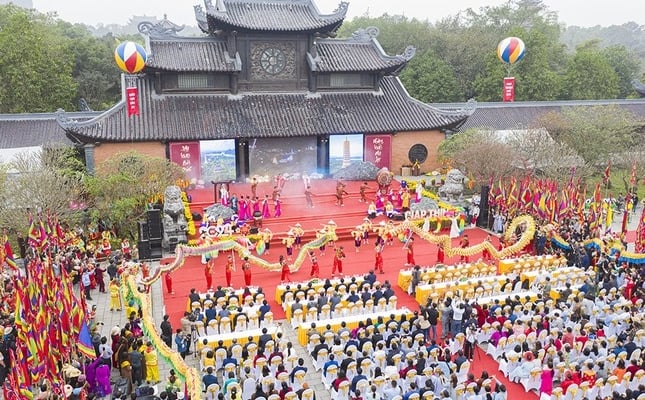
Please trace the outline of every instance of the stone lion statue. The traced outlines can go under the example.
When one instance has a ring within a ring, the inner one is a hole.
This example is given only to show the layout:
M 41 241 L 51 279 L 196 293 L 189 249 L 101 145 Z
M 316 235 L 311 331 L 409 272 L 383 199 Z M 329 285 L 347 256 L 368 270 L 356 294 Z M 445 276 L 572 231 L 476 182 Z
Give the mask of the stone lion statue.
M 438 194 L 441 199 L 449 202 L 460 201 L 463 199 L 464 185 L 466 178 L 462 172 L 458 169 L 452 169 L 447 172 L 445 184 L 438 188 Z
M 164 193 L 163 220 L 163 236 L 162 247 L 169 248 L 174 245 L 187 242 L 186 232 L 187 226 L 187 222 L 184 213 L 184 206 L 181 194 L 181 189 L 177 186 L 168 186 Z

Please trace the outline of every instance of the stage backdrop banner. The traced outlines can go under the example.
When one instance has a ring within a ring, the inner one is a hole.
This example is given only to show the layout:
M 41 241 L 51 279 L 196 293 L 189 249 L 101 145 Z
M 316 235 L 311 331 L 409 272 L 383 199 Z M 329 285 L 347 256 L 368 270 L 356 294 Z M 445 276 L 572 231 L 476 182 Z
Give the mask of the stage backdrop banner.
M 186 174 L 187 179 L 192 180 L 201 180 L 200 147 L 199 142 L 195 141 L 196 142 L 178 142 L 170 143 L 169 146 L 170 160 L 183 168 Z
M 373 163 L 378 169 L 386 167 L 390 170 L 391 152 L 391 135 L 365 135 L 364 148 L 364 161 Z

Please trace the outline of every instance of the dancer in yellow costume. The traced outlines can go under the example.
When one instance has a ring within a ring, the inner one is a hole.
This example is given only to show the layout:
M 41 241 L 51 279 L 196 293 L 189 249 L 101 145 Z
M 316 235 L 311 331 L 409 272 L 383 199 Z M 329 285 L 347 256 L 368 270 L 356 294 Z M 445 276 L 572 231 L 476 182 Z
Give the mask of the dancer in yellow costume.
M 111 280 L 109 285 L 110 299 L 110 311 L 121 311 L 122 307 L 119 283 L 118 279 L 115 278 Z
M 152 344 L 152 342 L 147 342 L 147 348 L 144 353 L 144 357 L 146 366 L 146 380 L 148 384 L 156 384 L 160 382 L 159 375 L 158 361 L 158 357 L 157 353 Z

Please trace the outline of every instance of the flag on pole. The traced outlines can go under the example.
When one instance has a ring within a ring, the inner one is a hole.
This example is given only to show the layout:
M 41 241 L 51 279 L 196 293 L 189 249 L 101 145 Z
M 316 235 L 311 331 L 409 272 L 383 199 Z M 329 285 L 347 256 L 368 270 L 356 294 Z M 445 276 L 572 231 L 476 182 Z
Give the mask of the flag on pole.
M 636 164 L 635 162 L 632 164 L 630 178 L 629 184 L 630 182 L 630 189 L 636 188 L 635 187 L 637 182 L 636 177 Z
M 85 320 L 83 320 L 76 345 L 78 350 L 83 354 L 89 358 L 94 359 L 96 358 L 96 353 L 92 344 L 91 337 L 88 326 Z
M 611 160 L 608 160 L 607 165 L 604 172 L 603 180 L 603 184 L 604 186 L 608 186 L 610 181 L 611 167 Z
M 641 214 L 641 215 L 639 224 L 637 228 L 637 232 L 635 246 L 635 251 L 638 253 L 645 253 L 645 206 Z

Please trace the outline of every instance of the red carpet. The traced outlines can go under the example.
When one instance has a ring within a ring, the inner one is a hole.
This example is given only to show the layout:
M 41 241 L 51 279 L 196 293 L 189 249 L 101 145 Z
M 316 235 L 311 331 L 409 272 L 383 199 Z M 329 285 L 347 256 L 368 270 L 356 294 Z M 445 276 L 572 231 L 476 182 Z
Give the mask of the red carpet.
M 291 225 L 300 222 L 311 238 L 314 232 L 318 230 L 331 219 L 336 222 L 340 239 L 337 245 L 344 246 L 347 257 L 344 261 L 344 275 L 364 274 L 374 266 L 373 236 L 369 245 L 364 246 L 356 254 L 353 241 L 348 236 L 349 231 L 361 222 L 366 214 L 366 205 L 358 201 L 360 182 L 346 182 L 349 195 L 345 200 L 345 207 L 335 206 L 335 181 L 331 180 L 312 181 L 312 190 L 316 195 L 314 199 L 315 209 L 305 208 L 302 181 L 287 182 L 283 194 L 283 217 L 266 219 L 263 225 L 274 232 L 274 238 L 270 252 L 264 259 L 275 263 L 279 256 L 285 253 L 280 241 L 285 235 Z M 173 324 L 177 327 L 187 304 L 187 296 L 191 288 L 195 288 L 199 291 L 205 291 L 204 268 L 199 257 L 192 257 L 187 259 L 184 266 L 173 274 L 173 289 L 176 295 L 168 295 L 164 286 L 164 304 Z M 396 241 L 392 247 L 386 246 L 384 254 L 385 275 L 379 275 L 379 281 L 389 280 L 399 299 L 398 304 L 415 310 L 419 307 L 413 297 L 402 291 L 396 284 L 399 270 L 405 264 L 405 253 L 400 242 Z M 262 286 L 277 320 L 285 317 L 282 309 L 274 300 L 275 287 L 280 283 L 280 273 L 266 271 L 258 267 L 253 267 L 252 285 Z M 437 250 L 436 246 L 418 240 L 415 244 L 415 261 L 421 265 L 431 265 L 435 263 Z M 193 210 L 202 210 L 213 203 L 213 188 L 190 191 Z M 333 252 L 328 249 L 325 256 L 319 257 L 321 277 L 331 276 Z M 297 281 L 309 280 L 310 263 L 305 263 L 299 271 L 292 273 L 292 280 Z M 477 228 L 467 230 L 472 244 L 480 243 L 486 235 L 486 231 Z M 215 285 L 225 285 L 223 268 L 226 259 L 220 254 L 222 261 L 213 281 Z M 250 193 L 250 184 L 232 184 L 228 192 L 241 194 Z M 244 282 L 241 268 L 233 273 L 233 287 L 242 287 Z M 258 196 L 263 197 L 264 193 L 272 189 L 272 185 L 265 183 L 259 185 Z M 367 198 L 373 198 L 376 184 L 371 183 L 372 189 Z M 459 256 L 446 260 L 447 263 L 457 263 Z M 237 266 L 241 265 L 240 260 L 236 259 Z M 379 223 L 381 217 L 373 221 Z M 454 239 L 454 244 L 458 243 L 459 239 Z

